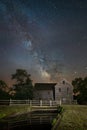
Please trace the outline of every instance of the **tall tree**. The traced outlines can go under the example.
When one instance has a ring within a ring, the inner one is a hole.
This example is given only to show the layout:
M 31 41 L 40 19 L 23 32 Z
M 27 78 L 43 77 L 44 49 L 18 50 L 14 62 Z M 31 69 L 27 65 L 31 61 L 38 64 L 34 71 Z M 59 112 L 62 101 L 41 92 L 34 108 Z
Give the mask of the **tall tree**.
M 23 69 L 17 69 L 15 74 L 12 74 L 12 80 L 13 78 L 16 82 L 14 85 L 14 89 L 16 93 L 15 92 L 14 98 L 19 99 L 32 99 L 33 97 L 33 86 L 32 81 L 30 77 L 31 75 L 27 73 L 27 71 Z
M 0 99 L 3 99 L 1 100 L 5 99 L 9 99 L 10 97 L 10 96 L 7 90 L 8 90 L 8 87 L 6 83 L 4 82 L 6 81 L 0 80 Z
M 78 100 L 76 101 L 80 104 L 87 104 L 87 77 L 83 78 L 85 79 L 79 78 L 75 78 L 72 82 L 72 84 L 74 87 L 73 91 L 76 99 Z
M 6 90 L 8 86 L 7 85 L 5 82 L 6 81 L 0 80 L 0 89 L 5 90 Z

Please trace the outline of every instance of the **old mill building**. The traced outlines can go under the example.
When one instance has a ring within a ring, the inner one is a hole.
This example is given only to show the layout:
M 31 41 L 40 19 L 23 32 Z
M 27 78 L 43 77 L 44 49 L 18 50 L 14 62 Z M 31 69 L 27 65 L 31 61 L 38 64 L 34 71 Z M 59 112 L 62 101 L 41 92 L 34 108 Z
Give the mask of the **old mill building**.
M 72 102 L 73 98 L 73 87 L 69 82 L 64 79 L 59 82 L 57 83 L 35 83 L 34 89 L 35 87 L 34 95 L 34 99 L 45 100 L 60 100 L 64 103 L 68 103 Z

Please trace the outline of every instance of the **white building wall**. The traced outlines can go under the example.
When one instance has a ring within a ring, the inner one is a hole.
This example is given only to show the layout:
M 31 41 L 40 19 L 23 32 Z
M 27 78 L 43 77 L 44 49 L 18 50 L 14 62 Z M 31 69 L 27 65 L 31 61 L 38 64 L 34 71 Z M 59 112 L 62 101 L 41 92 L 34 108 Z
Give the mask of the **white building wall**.
M 60 98 L 62 102 L 71 102 L 73 99 L 73 87 L 70 83 L 65 80 L 62 80 L 62 81 L 58 83 L 55 87 L 55 100 L 60 100 Z

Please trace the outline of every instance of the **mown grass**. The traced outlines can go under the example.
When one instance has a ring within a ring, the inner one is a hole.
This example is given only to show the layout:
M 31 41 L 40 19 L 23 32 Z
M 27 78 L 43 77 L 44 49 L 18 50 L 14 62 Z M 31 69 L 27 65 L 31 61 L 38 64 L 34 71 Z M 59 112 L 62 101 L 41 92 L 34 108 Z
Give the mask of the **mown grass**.
M 64 105 L 63 108 L 64 106 L 64 111 L 62 119 L 57 130 L 87 130 L 87 106 L 83 105 Z
M 4 118 L 4 117 L 12 115 L 19 114 L 23 112 L 28 112 L 30 109 L 30 107 L 26 105 L 18 105 L 20 106 L 16 105 L 18 106 L 0 106 L 0 119 Z

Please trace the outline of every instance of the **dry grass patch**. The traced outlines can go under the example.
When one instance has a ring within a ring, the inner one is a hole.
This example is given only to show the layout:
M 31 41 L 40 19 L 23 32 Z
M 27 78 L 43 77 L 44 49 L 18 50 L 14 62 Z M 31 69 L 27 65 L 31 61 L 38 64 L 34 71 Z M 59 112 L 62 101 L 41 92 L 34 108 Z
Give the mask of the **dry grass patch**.
M 87 106 L 73 105 L 67 105 L 63 106 L 65 110 L 63 116 L 63 117 L 59 126 L 58 130 L 87 130 Z

